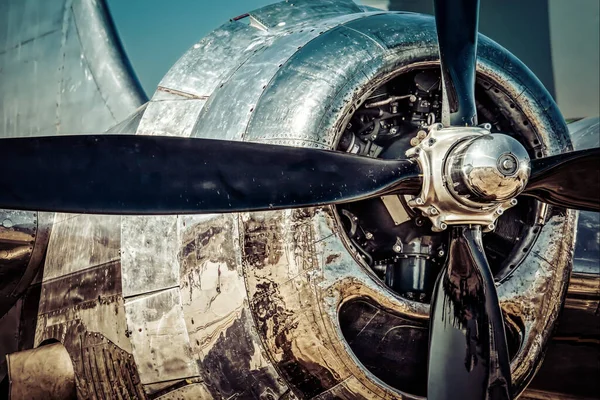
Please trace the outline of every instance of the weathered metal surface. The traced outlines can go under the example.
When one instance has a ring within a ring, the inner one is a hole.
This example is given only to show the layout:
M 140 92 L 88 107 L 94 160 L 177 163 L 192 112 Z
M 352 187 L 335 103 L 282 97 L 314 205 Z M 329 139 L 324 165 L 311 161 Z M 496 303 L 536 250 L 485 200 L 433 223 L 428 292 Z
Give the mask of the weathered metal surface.
M 332 207 L 303 210 L 230 215 L 119 218 L 57 214 L 43 279 L 36 345 L 53 338 L 62 341 L 73 359 L 80 398 L 119 396 L 105 383 L 117 381 L 121 396 L 176 398 L 180 396 L 224 398 L 416 398 L 411 387 L 390 386 L 362 364 L 365 359 L 343 334 L 339 311 L 353 300 L 362 299 L 397 317 L 425 326 L 429 306 L 394 295 L 372 274 L 349 243 Z M 241 21 L 230 22 L 196 44 L 166 75 L 150 104 L 110 131 L 222 138 L 333 148 L 351 113 L 375 88 L 393 76 L 415 66 L 435 66 L 437 51 L 432 18 L 408 14 L 355 13 L 361 10 L 344 0 L 318 16 L 311 12 L 334 3 L 307 0 L 293 10 L 290 2 L 276 6 L 289 11 L 282 27 L 269 9 L 253 13 L 249 25 Z M 520 391 L 537 367 L 565 291 L 572 246 L 573 214 L 556 212 L 540 223 L 539 237 L 525 261 L 499 284 L 504 309 L 523 339 L 513 363 L 513 377 Z M 552 154 L 569 147 L 566 130 L 551 99 L 524 67 L 483 36 L 478 68 L 486 91 L 514 123 L 514 131 L 527 137 L 540 154 Z M 408 354 L 416 366 L 418 355 L 400 349 L 407 344 L 392 334 L 380 346 L 396 346 L 397 354 Z M 372 329 L 360 316 L 343 315 L 351 324 Z M 64 21 L 68 39 L 70 17 L 59 10 L 55 14 Z M 105 362 L 113 356 L 113 369 Z
M 14 400 L 23 399 L 76 399 L 75 376 L 74 369 L 69 354 L 61 343 L 54 343 L 37 348 L 14 353 L 7 355 L 9 379 L 9 397 Z
M 358 13 L 362 11 L 357 4 L 350 0 L 305 0 L 298 2 L 284 1 L 269 5 L 249 13 L 262 26 L 270 30 L 285 30 L 290 29 L 304 22 L 316 23 L 320 20 L 331 19 L 337 16 Z
M 43 278 L 43 282 L 58 278 L 96 266 L 120 260 L 120 216 L 77 215 L 69 214 L 56 214 L 54 221 L 52 234 L 48 246 Z
M 47 135 L 103 131 L 123 119 L 144 101 L 145 97 L 128 64 L 120 45 L 103 1 L 76 1 L 68 0 L 48 2 L 10 0 L 0 4 L 0 113 L 3 117 L 0 126 L 0 136 L 18 136 Z
M 179 287 L 126 299 L 125 305 L 128 329 L 131 331 L 130 336 L 135 360 L 138 367 L 140 378 L 143 384 L 199 376 L 198 366 L 190 356 L 189 339 L 184 320 L 180 297 Z
M 53 340 L 62 342 L 74 362 L 77 392 L 80 398 L 104 398 L 108 379 L 103 385 L 101 377 L 108 376 L 108 363 L 103 366 L 100 361 L 104 362 L 105 350 L 97 354 L 98 348 L 85 337 L 92 331 L 96 337 L 102 337 L 116 345 L 114 356 L 125 356 L 111 365 L 118 371 L 127 371 L 128 380 L 138 381 L 136 363 L 129 357 L 132 350 L 127 329 L 121 283 L 120 249 L 121 235 L 121 217 L 113 217 L 90 215 L 55 214 L 53 232 L 49 244 L 41 284 L 41 291 L 35 335 L 34 346 Z M 128 390 L 124 379 L 122 384 L 116 379 L 112 385 L 117 390 Z
M 285 63 L 304 46 L 332 27 L 352 19 L 363 17 L 363 14 L 351 14 L 319 22 L 306 28 L 277 34 L 271 37 L 269 46 L 257 49 L 212 93 L 194 128 L 192 136 L 197 137 L 233 140 L 239 140 L 246 131 L 250 118 L 259 111 L 254 109 L 264 93 L 269 93 L 268 86 Z M 294 94 L 286 93 L 287 99 Z
M 128 297 L 150 292 L 172 288 L 179 284 L 179 263 L 176 256 L 178 241 L 177 216 L 157 216 L 155 217 L 123 217 L 121 240 L 123 284 L 123 297 Z
M 38 272 L 45 254 L 51 230 L 50 214 L 42 213 L 11 210 L 0 210 L 0 316 L 4 315 L 27 289 Z
M 180 92 L 199 99 L 208 98 L 218 86 L 224 81 L 257 50 L 262 48 L 270 42 L 271 36 L 260 30 L 238 21 L 234 21 L 215 30 L 196 44 L 174 65 L 160 82 L 159 87 Z
M 137 129 L 137 134 L 148 135 L 175 136 L 190 136 L 193 127 L 197 120 L 200 113 L 206 102 L 204 99 L 184 99 L 174 100 L 156 100 L 149 102 L 146 110 Z

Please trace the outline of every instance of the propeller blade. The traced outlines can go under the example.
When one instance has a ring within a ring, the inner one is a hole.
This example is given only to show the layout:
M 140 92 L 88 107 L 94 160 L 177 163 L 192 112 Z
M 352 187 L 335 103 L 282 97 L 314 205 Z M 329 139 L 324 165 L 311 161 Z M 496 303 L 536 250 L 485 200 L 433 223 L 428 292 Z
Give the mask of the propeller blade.
M 549 204 L 575 209 L 591 211 L 600 211 L 600 148 L 569 152 L 532 160 L 530 177 L 526 189 L 522 194 L 534 197 Z
M 124 214 L 162 214 L 211 213 L 290 208 L 348 202 L 391 193 L 417 194 L 421 186 L 420 170 L 417 164 L 407 160 L 381 160 L 332 151 L 254 143 L 172 137 L 124 135 L 83 135 L 46 137 L 0 139 L 0 208 L 81 213 Z
M 444 126 L 477 126 L 477 115 L 475 99 L 475 80 L 478 22 L 479 0 L 434 0 L 435 17 L 439 47 L 442 76 L 443 99 L 442 122 Z
M 511 381 L 510 366 L 503 320 L 493 277 L 483 249 L 480 226 L 454 226 L 452 230 L 447 262 L 441 272 L 434 289 L 430 315 L 430 338 L 428 368 L 428 383 L 427 400 L 449 399 L 486 399 L 495 400 L 511 398 Z

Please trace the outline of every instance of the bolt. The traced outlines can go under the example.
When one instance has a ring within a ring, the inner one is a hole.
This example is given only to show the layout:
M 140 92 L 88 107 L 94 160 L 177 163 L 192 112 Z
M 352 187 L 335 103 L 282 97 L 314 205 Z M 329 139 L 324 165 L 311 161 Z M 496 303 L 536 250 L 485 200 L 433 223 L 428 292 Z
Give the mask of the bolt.
M 402 251 L 402 247 L 399 245 L 394 245 L 393 247 L 393 251 L 397 253 L 400 253 Z
M 510 159 L 507 159 L 502 162 L 502 167 L 507 170 L 510 170 L 514 168 L 514 161 Z
M 428 142 L 429 147 L 430 146 L 433 146 L 435 143 L 436 142 L 434 138 L 430 138 Z
M 417 138 L 421 140 L 425 138 L 427 135 L 427 133 L 423 130 L 419 130 L 417 133 Z
M 419 217 L 415 219 L 415 224 L 420 227 L 421 225 L 422 227 L 424 223 L 424 219 L 420 217 Z
M 497 209 L 496 212 L 498 215 L 502 215 L 504 211 L 501 207 Z
M 411 146 L 414 146 L 412 147 L 419 145 L 420 141 L 417 137 L 413 137 L 410 141 Z
M 440 229 L 442 230 L 446 230 L 447 228 L 447 224 L 443 222 L 440 225 Z
M 366 239 L 370 240 L 371 239 L 374 237 L 372 233 L 370 232 L 366 232 L 365 235 Z
M 492 231 L 495 229 L 495 225 L 496 224 L 492 223 L 488 225 L 488 228 L 491 232 Z
M 415 199 L 415 203 L 418 205 L 422 205 L 424 204 L 424 200 L 422 198 L 418 197 Z
M 518 200 L 514 198 L 510 200 L 510 205 L 512 206 L 516 206 L 518 204 Z
M 430 207 L 429 212 L 430 215 L 436 215 L 438 214 L 438 210 L 434 207 Z
M 438 257 L 443 257 L 445 254 L 444 250 L 439 250 L 438 253 Z

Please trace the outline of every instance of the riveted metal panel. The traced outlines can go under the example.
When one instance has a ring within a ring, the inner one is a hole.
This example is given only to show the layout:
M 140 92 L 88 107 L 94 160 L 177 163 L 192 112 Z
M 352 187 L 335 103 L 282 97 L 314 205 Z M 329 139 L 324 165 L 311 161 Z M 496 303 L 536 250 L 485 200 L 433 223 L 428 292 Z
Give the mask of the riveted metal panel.
M 132 110 L 137 104 L 130 107 L 122 107 L 118 118 L 107 105 L 99 88 L 95 76 L 91 70 L 93 60 L 86 59 L 82 47 L 75 18 L 69 13 L 69 17 L 66 21 L 66 28 L 63 34 L 61 48 L 63 63 L 59 76 L 55 123 L 56 133 L 77 133 L 82 126 L 101 127 L 103 131 L 125 117 L 122 110 Z M 82 132 L 89 132 L 89 127 Z M 39 107 L 45 107 L 41 103 Z M 86 108 L 82 109 L 83 104 Z
M 374 69 L 380 66 L 384 51 L 378 44 L 368 37 L 353 30 L 347 29 L 343 25 L 325 33 L 309 43 L 294 55 L 277 73 L 269 84 L 256 107 L 256 111 L 249 123 L 246 137 L 252 141 L 268 141 L 273 143 L 326 148 L 333 146 L 334 133 L 329 131 L 327 126 L 323 126 L 323 117 L 329 110 L 338 119 L 340 108 L 354 99 L 345 97 L 333 108 L 331 104 L 345 86 L 355 83 L 355 76 L 362 81 L 368 81 L 368 76 L 363 70 L 367 63 Z M 359 23 L 375 17 L 371 16 L 347 23 Z M 352 91 L 341 92 L 353 96 Z M 342 64 L 341 59 L 347 60 Z
M 121 121 L 148 99 L 139 83 L 122 47 L 105 2 L 101 1 L 80 0 L 73 2 L 72 7 L 73 19 L 76 26 L 81 48 L 81 54 L 89 68 L 95 83 L 106 107 L 116 121 Z
M 137 130 L 137 134 L 146 135 L 182 136 L 186 137 L 190 136 L 193 127 L 197 120 L 200 113 L 206 102 L 204 99 L 180 99 L 176 100 L 154 100 L 148 103 L 148 106 L 141 120 Z
M 120 228 L 121 216 L 75 215 L 71 217 L 59 222 L 55 222 L 48 246 L 43 278 L 44 282 L 92 267 L 120 260 Z
M 123 293 L 124 297 L 128 297 L 163 289 L 175 287 L 179 284 L 179 262 L 177 258 L 178 242 L 177 216 L 143 216 L 135 217 L 123 217 L 121 238 Z
M 213 397 L 227 397 L 238 395 L 243 397 L 278 398 L 287 391 L 287 386 L 278 379 L 278 374 L 262 350 L 261 341 L 252 320 L 248 305 L 244 279 L 240 266 L 239 239 L 237 228 L 237 215 L 210 215 L 206 216 L 184 216 L 181 220 L 181 248 L 179 255 L 181 262 L 181 289 L 183 309 L 193 355 L 201 366 Z
M 11 0 L 5 0 L 0 5 L 0 53 L 4 53 L 9 49 L 15 48 L 49 33 L 60 29 L 65 1 L 59 0 L 50 2 L 46 1 L 39 2 L 35 1 Z
M 125 304 L 128 328 L 131 332 L 130 337 L 133 348 L 133 353 L 139 371 L 141 382 L 145 384 L 191 377 L 199 375 L 198 367 L 191 355 L 189 340 L 182 309 L 179 288 L 174 288 L 127 299 Z
M 286 64 L 291 57 L 316 38 L 333 27 L 354 19 L 364 17 L 363 13 L 340 16 L 320 21 L 298 30 L 287 32 L 276 37 L 269 47 L 262 49 L 257 49 L 252 56 L 236 69 L 234 73 L 213 92 L 194 128 L 193 136 L 198 137 L 232 140 L 238 140 L 244 135 L 249 121 L 261 96 L 269 90 L 269 84 L 278 71 Z M 286 99 L 294 95 L 291 93 L 285 93 Z
M 250 13 L 261 25 L 271 30 L 281 30 L 288 29 L 304 22 L 309 22 L 313 24 L 320 20 L 333 18 L 337 16 L 362 12 L 362 10 L 357 4 L 350 0 L 304 0 L 295 2 L 289 1 L 284 1 L 269 5 Z
M 59 29 L 49 34 L 27 42 L 0 55 L 0 63 L 2 70 L 0 74 L 0 113 L 2 120 L 0 127 L 0 136 L 7 137 L 42 135 L 51 135 L 56 133 L 56 106 L 59 77 L 59 55 L 56 49 L 60 49 L 62 34 Z
M 146 99 L 127 63 L 103 1 L 84 0 L 48 1 L 39 0 L 17 1 L 10 0 L 0 4 L 0 135 L 5 137 L 93 132 L 103 131 L 124 118 Z
M 215 30 L 192 47 L 169 71 L 161 81 L 159 86 L 201 98 L 206 98 L 240 66 L 257 50 L 269 45 L 273 37 L 265 32 L 242 22 L 232 21 Z

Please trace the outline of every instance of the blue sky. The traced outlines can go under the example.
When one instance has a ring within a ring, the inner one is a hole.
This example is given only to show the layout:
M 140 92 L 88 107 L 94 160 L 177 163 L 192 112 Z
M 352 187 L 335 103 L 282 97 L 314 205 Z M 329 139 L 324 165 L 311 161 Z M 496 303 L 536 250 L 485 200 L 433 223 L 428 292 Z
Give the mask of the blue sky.
M 197 0 L 176 0 L 167 2 L 163 0 L 106 0 L 123 44 L 137 76 L 149 97 L 153 94 L 159 81 L 173 64 L 195 43 L 207 34 L 233 17 L 275 2 L 275 0 L 225 0 L 219 1 Z

